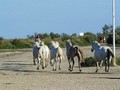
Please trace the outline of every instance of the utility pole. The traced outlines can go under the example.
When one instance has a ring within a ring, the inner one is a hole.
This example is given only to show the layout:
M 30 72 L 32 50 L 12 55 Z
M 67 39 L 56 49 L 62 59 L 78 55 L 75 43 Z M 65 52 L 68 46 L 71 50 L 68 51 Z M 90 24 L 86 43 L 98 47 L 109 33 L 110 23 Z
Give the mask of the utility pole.
M 115 0 L 112 0 L 112 18 L 113 30 L 113 52 L 115 57 L 113 61 L 113 65 L 116 66 L 116 59 L 115 46 Z

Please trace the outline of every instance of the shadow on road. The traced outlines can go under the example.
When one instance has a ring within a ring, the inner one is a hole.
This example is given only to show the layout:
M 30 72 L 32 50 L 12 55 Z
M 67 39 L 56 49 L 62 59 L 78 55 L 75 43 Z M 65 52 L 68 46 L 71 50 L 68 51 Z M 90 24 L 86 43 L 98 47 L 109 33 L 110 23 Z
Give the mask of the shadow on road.
M 120 77 L 93 77 L 91 78 L 102 79 L 120 79 Z

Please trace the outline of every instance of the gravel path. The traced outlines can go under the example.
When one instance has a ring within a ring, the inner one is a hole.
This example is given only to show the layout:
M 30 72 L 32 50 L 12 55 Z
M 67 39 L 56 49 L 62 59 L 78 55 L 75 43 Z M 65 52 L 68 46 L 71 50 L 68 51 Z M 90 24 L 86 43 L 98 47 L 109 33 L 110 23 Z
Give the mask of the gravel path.
M 2 55 L 0 52 L 0 90 L 120 90 L 120 84 L 119 86 L 120 80 L 120 67 L 111 67 L 110 70 L 111 70 L 110 73 L 105 73 L 104 68 L 101 68 L 96 75 L 95 71 L 95 67 L 82 67 L 82 72 L 80 73 L 77 67 L 77 61 L 75 62 L 75 66 L 73 72 L 69 72 L 68 69 L 68 63 L 66 58 L 66 56 L 62 62 L 61 69 L 63 70 L 57 71 L 52 71 L 52 67 L 50 65 L 46 68 L 44 70 L 40 68 L 40 70 L 36 70 L 36 66 L 33 65 L 32 60 L 32 51 L 28 50 L 28 51 L 20 53 L 17 53 L 9 55 L 8 54 L 6 55 L 2 53 Z M 90 47 L 82 47 L 87 57 L 92 56 L 93 56 L 93 53 L 90 52 Z M 120 55 L 119 49 L 117 49 L 116 52 L 116 56 Z M 64 53 L 65 55 L 65 52 Z

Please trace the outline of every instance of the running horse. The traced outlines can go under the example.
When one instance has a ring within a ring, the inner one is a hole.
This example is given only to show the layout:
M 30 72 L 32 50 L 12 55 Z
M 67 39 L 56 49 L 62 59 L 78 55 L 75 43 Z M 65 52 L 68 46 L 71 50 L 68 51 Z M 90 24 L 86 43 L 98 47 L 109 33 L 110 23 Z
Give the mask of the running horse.
M 103 61 L 105 66 L 105 71 L 108 72 L 109 72 L 109 69 L 112 58 L 114 58 L 114 55 L 110 47 L 106 46 L 101 46 L 100 43 L 99 43 L 96 41 L 95 40 L 92 44 L 91 52 L 92 51 L 93 52 L 94 50 L 94 58 L 96 62 L 96 71 L 95 71 L 97 74 L 99 65 L 101 68 Z
M 37 68 L 38 70 L 41 64 L 42 68 L 43 69 L 48 66 L 48 62 L 50 57 L 50 51 L 47 45 L 44 44 L 44 42 L 41 42 L 40 44 L 37 42 L 36 42 L 33 48 L 33 61 L 35 66 L 37 63 Z
M 73 71 L 74 64 L 75 62 L 74 61 L 74 57 L 77 56 L 78 60 L 78 65 L 80 73 L 81 71 L 81 63 L 85 61 L 84 60 L 85 56 L 83 52 L 77 45 L 75 46 L 73 46 L 71 42 L 69 41 L 71 40 L 66 40 L 66 53 L 69 64 L 69 66 L 68 70 Z
M 61 63 L 63 59 L 63 51 L 61 47 L 59 46 L 59 42 L 51 41 L 50 50 L 50 65 L 53 66 L 53 70 L 56 71 L 57 69 L 57 63 L 58 65 L 59 70 L 61 70 Z

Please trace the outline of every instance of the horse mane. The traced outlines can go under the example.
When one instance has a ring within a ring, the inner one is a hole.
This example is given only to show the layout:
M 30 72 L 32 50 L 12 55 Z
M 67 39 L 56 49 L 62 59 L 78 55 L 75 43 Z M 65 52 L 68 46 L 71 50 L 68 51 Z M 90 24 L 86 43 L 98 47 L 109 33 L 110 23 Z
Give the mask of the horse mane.
M 96 47 L 100 48 L 101 47 L 100 43 L 97 42 L 99 41 L 93 41 L 93 45 Z

